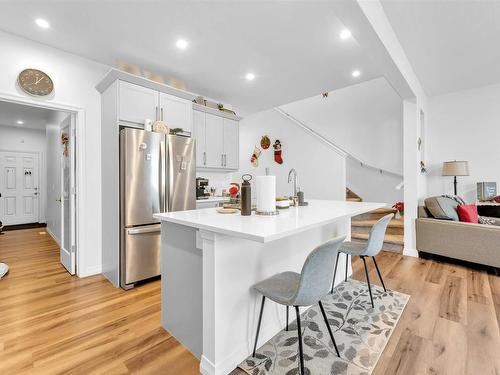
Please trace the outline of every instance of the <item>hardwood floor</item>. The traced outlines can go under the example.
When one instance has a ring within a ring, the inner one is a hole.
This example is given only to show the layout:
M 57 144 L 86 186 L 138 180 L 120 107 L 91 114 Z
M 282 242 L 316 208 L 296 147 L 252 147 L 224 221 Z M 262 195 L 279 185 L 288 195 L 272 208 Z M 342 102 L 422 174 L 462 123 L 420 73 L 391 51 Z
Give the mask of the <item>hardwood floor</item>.
M 68 274 L 59 263 L 59 254 L 57 246 L 43 228 L 8 232 L 0 236 L 0 261 L 8 263 L 11 268 L 10 273 L 0 281 L 0 374 L 198 374 L 198 361 L 160 326 L 160 282 L 149 283 L 127 292 L 114 288 L 101 276 L 79 279 Z M 373 375 L 412 374 L 500 374 L 500 278 L 461 266 L 407 257 L 391 252 L 385 252 L 376 258 L 387 286 L 411 295 L 410 301 L 375 370 Z M 365 280 L 362 262 L 355 258 L 353 265 L 355 279 Z M 379 283 L 376 272 L 372 267 L 370 274 L 371 281 Z M 232 375 L 245 373 L 236 369 Z
M 97 276 L 81 279 L 69 275 L 59 263 L 59 251 L 56 244 L 43 228 L 7 232 L 0 236 L 0 261 L 10 265 L 10 273 L 0 280 L 0 374 L 194 374 L 198 373 L 199 361 L 160 326 L 160 282 L 156 281 L 127 292 L 115 288 L 101 276 Z

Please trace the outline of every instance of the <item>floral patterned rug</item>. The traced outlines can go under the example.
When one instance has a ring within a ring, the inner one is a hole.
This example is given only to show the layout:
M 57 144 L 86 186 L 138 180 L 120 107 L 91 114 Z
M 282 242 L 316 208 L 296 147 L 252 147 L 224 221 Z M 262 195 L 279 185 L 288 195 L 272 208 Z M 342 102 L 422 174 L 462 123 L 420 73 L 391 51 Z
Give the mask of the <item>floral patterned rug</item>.
M 372 289 L 375 307 L 371 307 L 367 284 L 351 279 L 336 287 L 334 292 L 322 301 L 342 358 L 337 357 L 318 305 L 311 307 L 301 315 L 305 371 L 309 375 L 331 375 L 344 374 L 369 375 L 375 367 L 410 297 L 409 295 L 388 290 L 386 294 L 382 288 L 372 284 Z M 290 324 L 289 330 L 280 332 L 258 349 L 255 357 L 249 357 L 238 366 L 250 375 L 299 375 L 298 342 L 296 321 Z M 292 317 L 293 309 L 290 310 Z

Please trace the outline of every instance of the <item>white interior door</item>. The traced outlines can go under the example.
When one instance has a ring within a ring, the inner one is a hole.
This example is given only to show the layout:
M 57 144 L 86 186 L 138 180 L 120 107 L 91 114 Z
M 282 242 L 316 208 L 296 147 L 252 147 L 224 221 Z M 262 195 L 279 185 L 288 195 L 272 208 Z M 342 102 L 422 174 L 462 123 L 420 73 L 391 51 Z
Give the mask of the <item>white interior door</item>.
M 38 154 L 21 152 L 0 151 L 0 220 L 5 225 L 15 225 L 39 222 L 39 165 Z
M 75 117 L 71 114 L 61 125 L 61 139 L 67 139 L 66 145 L 62 144 L 61 153 L 61 238 L 60 261 L 70 274 L 76 274 L 76 217 L 75 213 L 76 201 L 75 176 Z

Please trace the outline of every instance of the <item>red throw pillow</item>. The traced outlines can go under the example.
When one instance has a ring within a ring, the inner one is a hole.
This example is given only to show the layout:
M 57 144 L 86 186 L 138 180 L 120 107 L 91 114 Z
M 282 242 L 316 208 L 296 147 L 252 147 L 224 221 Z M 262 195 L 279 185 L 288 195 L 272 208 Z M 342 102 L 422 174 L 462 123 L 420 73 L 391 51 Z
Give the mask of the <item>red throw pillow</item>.
M 458 205 L 457 207 L 457 211 L 460 221 L 462 222 L 479 223 L 478 213 L 477 206 L 473 204 L 469 204 L 471 205 Z

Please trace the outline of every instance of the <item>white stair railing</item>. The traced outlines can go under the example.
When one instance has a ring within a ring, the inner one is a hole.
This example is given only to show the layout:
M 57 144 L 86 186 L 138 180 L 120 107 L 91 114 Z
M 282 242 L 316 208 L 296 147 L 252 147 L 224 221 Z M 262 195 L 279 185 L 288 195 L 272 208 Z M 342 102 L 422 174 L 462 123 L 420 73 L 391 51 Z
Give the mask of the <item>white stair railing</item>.
M 377 167 L 367 163 L 354 155 L 345 150 L 316 131 L 302 121 L 298 119 L 292 115 L 288 113 L 278 106 L 273 109 L 284 116 L 309 133 L 315 137 L 319 140 L 326 144 L 341 156 L 348 158 L 357 162 L 363 167 L 374 170 L 378 171 L 379 173 L 394 176 L 402 179 L 404 177 L 399 173 L 382 168 Z M 397 187 L 402 187 L 403 181 Z

